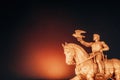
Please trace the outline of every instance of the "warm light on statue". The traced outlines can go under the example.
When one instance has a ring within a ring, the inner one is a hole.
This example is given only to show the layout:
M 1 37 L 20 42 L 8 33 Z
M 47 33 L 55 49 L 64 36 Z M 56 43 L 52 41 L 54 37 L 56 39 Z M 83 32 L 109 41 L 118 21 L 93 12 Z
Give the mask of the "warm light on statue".
M 64 51 L 64 53 L 66 57 L 66 63 L 69 65 L 75 65 L 75 72 L 76 76 L 70 80 L 85 80 L 83 79 L 88 80 L 108 80 L 108 79 L 112 80 L 116 79 L 114 80 L 120 80 L 120 60 L 116 59 L 107 59 L 106 54 L 105 56 L 104 51 L 108 51 L 109 49 L 108 45 L 103 41 L 100 41 L 100 35 L 98 34 L 93 34 L 93 42 L 88 42 L 84 41 L 85 36 L 82 35 L 82 33 L 86 33 L 86 31 L 80 30 L 75 30 L 75 33 L 71 35 L 74 37 L 83 45 L 87 47 L 91 47 L 92 51 L 91 53 L 86 52 L 86 50 L 79 45 L 74 43 L 68 43 L 62 44 Z

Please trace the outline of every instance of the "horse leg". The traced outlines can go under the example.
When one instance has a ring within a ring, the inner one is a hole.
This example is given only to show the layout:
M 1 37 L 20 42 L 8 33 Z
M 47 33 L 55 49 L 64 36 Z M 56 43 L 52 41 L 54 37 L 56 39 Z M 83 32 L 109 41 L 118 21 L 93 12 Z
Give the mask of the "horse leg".
M 94 74 L 87 74 L 86 78 L 88 79 L 86 80 L 94 80 L 93 76 L 94 78 Z
M 120 67 L 119 66 L 115 66 L 115 78 L 116 80 L 120 80 Z
M 76 76 L 71 79 L 69 80 L 82 80 L 81 76 Z
M 120 80 L 120 72 L 116 73 L 115 74 L 115 78 L 116 80 Z
M 115 69 L 111 68 L 106 67 L 105 70 L 105 77 L 104 75 L 105 79 L 109 79 L 109 78 L 113 77 L 114 71 L 114 70 Z

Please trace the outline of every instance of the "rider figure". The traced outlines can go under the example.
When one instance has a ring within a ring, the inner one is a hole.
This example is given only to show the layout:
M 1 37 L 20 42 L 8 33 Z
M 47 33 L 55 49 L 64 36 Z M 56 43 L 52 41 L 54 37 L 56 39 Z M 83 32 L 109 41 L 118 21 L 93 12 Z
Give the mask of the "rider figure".
M 95 55 L 95 57 L 94 58 L 97 63 L 99 69 L 99 73 L 104 74 L 104 64 L 103 64 L 104 54 L 103 54 L 103 51 L 108 51 L 109 49 L 108 45 L 107 44 L 106 45 L 104 41 L 100 41 L 100 36 L 98 34 L 93 34 L 93 40 L 94 40 L 94 42 L 86 42 L 86 41 L 84 41 L 81 36 L 83 36 L 80 33 L 81 30 L 76 30 L 75 32 L 76 32 L 75 34 L 73 34 L 74 37 L 77 38 L 77 39 L 83 45 L 87 47 L 91 47 L 92 51 L 91 55 Z M 85 33 L 85 32 L 84 32 Z M 76 34 L 77 33 L 77 34 Z M 79 34 L 79 35 L 78 34 Z M 95 54 L 96 54 L 96 55 Z

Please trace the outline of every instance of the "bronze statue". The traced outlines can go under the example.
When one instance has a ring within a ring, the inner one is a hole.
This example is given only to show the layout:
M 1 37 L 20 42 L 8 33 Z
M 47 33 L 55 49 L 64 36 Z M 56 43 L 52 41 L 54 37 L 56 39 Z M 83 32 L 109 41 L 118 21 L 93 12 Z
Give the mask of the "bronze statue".
M 93 34 L 93 38 L 94 42 L 87 42 L 82 39 L 86 37 L 82 35 L 82 33 L 86 33 L 86 31 L 80 30 L 75 30 L 75 33 L 71 36 L 74 36 L 81 44 L 86 46 L 87 47 L 91 47 L 92 51 L 93 52 L 89 54 L 89 53 L 84 50 L 81 46 L 73 43 L 68 43 L 62 44 L 62 45 L 64 49 L 64 53 L 66 57 L 66 63 L 69 65 L 74 65 L 76 66 L 75 71 L 76 76 L 70 80 L 106 80 L 110 79 L 113 80 L 115 77 L 115 80 L 120 80 L 120 60 L 116 59 L 109 59 L 105 58 L 104 60 L 104 56 L 103 51 L 108 51 L 109 49 L 108 45 L 103 41 L 100 41 L 100 36 L 97 34 Z
M 94 58 L 94 62 L 97 62 L 99 70 L 99 73 L 104 74 L 104 67 L 103 63 L 104 57 L 103 51 L 105 51 L 109 50 L 109 48 L 107 44 L 106 45 L 104 41 L 100 41 L 100 36 L 97 34 L 93 34 L 93 40 L 96 42 L 86 42 L 81 38 L 83 37 L 77 37 L 74 35 L 79 35 L 80 36 L 79 32 L 80 33 L 84 31 L 79 30 L 75 30 L 76 33 L 72 35 L 76 38 L 77 38 L 77 39 L 79 42 L 87 47 L 91 47 L 92 48 L 92 52 L 91 55 L 93 55 L 97 54 Z M 82 35 L 81 34 L 81 36 L 82 36 Z

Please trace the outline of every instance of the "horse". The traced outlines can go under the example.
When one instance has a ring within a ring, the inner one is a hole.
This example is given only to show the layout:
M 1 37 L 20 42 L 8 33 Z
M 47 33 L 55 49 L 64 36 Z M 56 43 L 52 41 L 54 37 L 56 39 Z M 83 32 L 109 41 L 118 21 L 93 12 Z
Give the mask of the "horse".
M 64 52 L 66 59 L 66 63 L 69 65 L 75 65 L 75 72 L 76 76 L 69 80 L 85 80 L 83 79 L 88 80 L 109 80 L 107 79 L 113 80 L 114 77 L 115 79 L 116 80 L 120 80 L 120 60 L 113 58 L 115 59 L 106 59 L 102 62 L 104 62 L 104 77 L 102 76 L 98 77 L 96 76 L 98 72 L 98 68 L 96 62 L 95 64 L 92 58 L 88 58 L 90 57 L 89 55 L 81 46 L 74 43 L 64 43 L 66 44 L 62 44 L 64 51 Z

